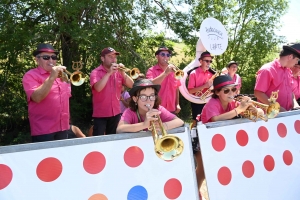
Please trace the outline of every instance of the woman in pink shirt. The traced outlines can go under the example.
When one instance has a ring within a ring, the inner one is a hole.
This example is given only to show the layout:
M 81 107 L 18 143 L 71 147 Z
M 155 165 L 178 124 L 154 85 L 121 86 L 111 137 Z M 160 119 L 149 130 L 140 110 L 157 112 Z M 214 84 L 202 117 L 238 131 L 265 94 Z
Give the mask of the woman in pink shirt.
M 233 81 L 231 77 L 227 75 L 222 75 L 215 78 L 213 82 L 214 89 L 212 97 L 204 107 L 201 115 L 201 119 L 203 123 L 212 122 L 231 119 L 237 116 L 241 113 L 245 111 L 251 104 L 252 104 L 248 102 L 252 99 L 246 96 L 243 97 L 241 102 L 239 103 L 234 100 L 234 96 L 236 95 L 237 88 L 237 84 Z
M 159 91 L 161 86 L 159 85 L 154 85 L 151 80 L 145 79 L 140 79 L 135 82 L 132 89 L 129 92 L 131 99 L 129 103 L 129 108 L 126 109 L 123 114 L 117 128 L 117 133 L 128 132 L 138 132 L 144 130 L 148 130 L 151 121 L 157 121 L 156 115 L 160 115 L 163 125 L 166 130 L 172 129 L 183 125 L 185 123 L 180 119 L 175 116 L 175 115 L 168 111 L 162 106 L 160 106 L 160 100 L 158 96 Z
M 300 101 L 300 59 L 297 64 L 293 67 L 291 67 L 292 75 L 293 75 L 292 78 L 292 88 L 295 98 L 299 105 Z
M 238 63 L 234 61 L 230 61 L 227 66 L 226 69 L 227 67 L 227 75 L 229 75 L 233 80 L 237 86 L 236 85 L 237 90 L 236 94 L 240 94 L 240 90 L 242 85 L 242 81 L 240 76 L 236 73 L 238 69 Z

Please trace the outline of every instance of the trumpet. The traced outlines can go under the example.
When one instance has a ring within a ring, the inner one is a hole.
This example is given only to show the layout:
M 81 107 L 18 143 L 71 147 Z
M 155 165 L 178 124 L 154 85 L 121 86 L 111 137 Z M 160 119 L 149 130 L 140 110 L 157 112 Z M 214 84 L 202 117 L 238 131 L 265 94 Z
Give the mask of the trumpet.
M 270 104 L 269 105 L 257 102 L 257 101 L 250 100 L 250 103 L 252 103 L 252 105 L 248 107 L 246 111 L 245 111 L 241 114 L 242 116 L 251 120 L 255 122 L 259 118 L 267 122 L 268 120 L 269 119 L 274 118 L 278 115 L 280 108 L 280 106 L 278 102 L 276 102 L 276 101 L 278 97 L 278 92 L 280 91 L 275 91 L 274 93 L 273 91 L 269 100 Z M 242 98 L 242 95 L 237 95 L 234 99 L 240 102 Z
M 166 59 L 165 62 L 169 65 L 171 65 L 175 67 L 173 68 L 172 68 L 175 74 L 175 78 L 178 80 L 181 80 L 179 79 L 183 78 L 184 74 L 184 71 L 179 69 L 178 67 L 171 63 L 169 63 Z
M 207 90 L 203 89 L 196 92 L 195 95 L 196 96 L 197 96 L 202 100 L 204 100 L 211 96 L 212 94 L 211 90 L 213 90 L 213 88 L 211 85 Z M 217 76 L 219 76 L 221 72 L 218 69 L 214 74 L 209 80 L 210 81 L 214 80 Z
M 76 70 L 76 71 L 72 73 L 65 69 L 64 68 L 63 72 L 60 72 L 58 76 L 63 82 L 70 83 L 70 82 L 75 86 L 79 86 L 83 84 L 85 80 L 85 74 L 78 70 L 82 68 L 74 67 L 74 63 L 78 63 L 77 62 L 73 62 L 73 64 L 72 68 Z M 53 64 L 50 65 L 54 66 Z M 69 74 L 70 78 L 68 76 Z
M 137 68 L 130 69 L 125 67 L 122 63 L 118 63 L 120 64 L 117 64 L 118 69 L 127 73 L 129 72 L 129 76 L 134 80 L 138 78 L 140 73 L 140 70 Z
M 165 160 L 166 161 L 171 161 L 180 156 L 183 151 L 184 145 L 182 140 L 178 137 L 174 135 L 168 135 L 167 132 L 164 127 L 160 117 L 161 116 L 157 115 L 158 121 L 159 126 L 161 130 L 161 136 L 160 138 L 156 129 L 155 122 L 151 121 L 149 130 L 151 130 L 153 139 L 154 141 L 154 147 L 156 155 L 161 159 Z M 150 111 L 150 104 L 146 104 L 146 106 Z

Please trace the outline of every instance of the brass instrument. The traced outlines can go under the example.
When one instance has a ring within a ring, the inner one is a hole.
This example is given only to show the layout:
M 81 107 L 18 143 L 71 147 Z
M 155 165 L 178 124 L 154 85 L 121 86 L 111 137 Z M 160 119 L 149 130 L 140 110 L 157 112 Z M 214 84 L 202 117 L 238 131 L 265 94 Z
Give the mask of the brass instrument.
M 248 109 L 242 113 L 241 114 L 242 116 L 251 120 L 255 122 L 259 118 L 267 122 L 268 120 L 269 119 L 274 118 L 278 115 L 280 108 L 280 106 L 278 102 L 276 102 L 276 100 L 278 97 L 278 92 L 280 91 L 275 91 L 274 93 L 273 91 L 269 100 L 270 104 L 269 105 L 257 102 L 257 101 L 250 100 L 250 103 L 252 103 L 252 105 L 248 107 Z M 238 95 L 234 100 L 241 101 L 242 95 Z M 261 112 L 260 110 L 261 108 Z
M 178 80 L 181 80 L 179 79 L 183 78 L 184 74 L 184 71 L 179 69 L 178 67 L 171 63 L 169 63 L 166 59 L 165 62 L 169 65 L 171 65 L 175 67 L 173 68 L 172 68 L 175 74 L 175 78 Z
M 129 76 L 134 80 L 138 78 L 140 73 L 140 70 L 137 68 L 130 69 L 125 67 L 122 63 L 118 63 L 120 64 L 117 64 L 118 69 L 127 73 L 129 72 Z
M 80 71 L 81 68 L 82 70 L 82 62 L 73 62 L 72 60 L 72 69 L 75 70 L 73 73 L 69 72 L 68 70 L 64 69 L 63 72 L 60 72 L 58 77 L 63 81 L 67 83 L 71 83 L 70 82 L 75 86 L 79 86 L 83 84 L 85 80 L 85 74 Z M 50 65 L 54 66 L 53 64 Z M 68 76 L 69 74 L 70 78 Z M 76 63 L 76 67 L 75 65 Z
M 165 160 L 166 161 L 171 161 L 180 156 L 183 151 L 184 145 L 181 139 L 178 137 L 174 135 L 168 135 L 166 130 L 165 130 L 162 122 L 159 115 L 157 115 L 158 120 L 157 121 L 161 130 L 161 136 L 160 138 L 156 129 L 155 122 L 150 122 L 150 126 L 149 130 L 151 130 L 153 139 L 154 141 L 154 147 L 156 155 L 161 159 Z M 150 111 L 150 104 L 146 104 L 146 106 Z
M 200 90 L 195 93 L 195 96 L 197 96 L 202 100 L 204 100 L 212 95 L 211 89 L 212 91 L 213 89 L 213 87 L 211 86 L 205 91 L 204 91 L 205 89 Z M 221 72 L 218 69 L 213 76 L 209 79 L 209 81 L 213 81 L 216 77 L 220 75 Z

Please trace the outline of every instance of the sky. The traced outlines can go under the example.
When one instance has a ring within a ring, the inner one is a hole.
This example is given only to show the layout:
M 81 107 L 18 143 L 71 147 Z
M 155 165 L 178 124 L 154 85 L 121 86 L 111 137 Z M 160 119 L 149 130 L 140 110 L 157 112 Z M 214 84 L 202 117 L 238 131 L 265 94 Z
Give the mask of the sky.
M 281 17 L 282 26 L 281 30 L 277 33 L 276 34 L 287 37 L 286 38 L 288 43 L 298 41 L 300 41 L 300 0 L 290 0 L 288 11 L 286 14 Z

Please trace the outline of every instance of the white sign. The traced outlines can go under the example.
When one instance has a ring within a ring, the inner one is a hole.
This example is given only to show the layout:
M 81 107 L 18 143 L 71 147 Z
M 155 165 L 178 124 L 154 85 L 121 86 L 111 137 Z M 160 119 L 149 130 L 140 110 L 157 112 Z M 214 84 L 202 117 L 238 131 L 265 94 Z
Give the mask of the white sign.
M 202 42 L 204 46 L 211 54 L 218 55 L 224 53 L 227 48 L 228 44 L 228 37 L 227 32 L 221 22 L 214 18 L 206 18 L 202 23 L 200 27 L 200 37 Z

